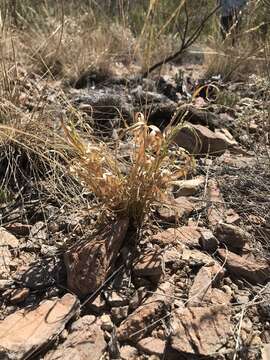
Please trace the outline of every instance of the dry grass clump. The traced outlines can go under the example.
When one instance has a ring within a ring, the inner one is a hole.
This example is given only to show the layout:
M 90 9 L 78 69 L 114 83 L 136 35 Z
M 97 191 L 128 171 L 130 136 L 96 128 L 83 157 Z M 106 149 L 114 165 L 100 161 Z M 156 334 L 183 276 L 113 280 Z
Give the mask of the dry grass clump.
M 72 1 L 68 2 L 44 0 L 41 5 L 32 0 L 26 0 L 22 2 L 14 2 L 4 1 L 5 9 L 0 16 L 0 23 L 2 23 L 2 39 L 7 45 L 5 57 L 22 64 L 32 71 L 44 76 L 67 78 L 74 80 L 87 71 L 97 70 L 108 73 L 112 70 L 126 74 L 139 69 L 144 72 L 157 61 L 161 61 L 178 48 L 181 43 L 179 35 L 186 28 L 184 7 L 185 1 L 176 4 L 174 0 L 128 1 L 125 5 L 123 1 L 105 2 Z M 188 29 L 188 33 L 200 23 L 201 15 L 197 13 L 197 8 L 188 3 Z M 213 7 L 213 1 L 206 6 L 202 0 L 203 14 Z
M 210 78 L 214 76 L 220 75 L 224 81 L 236 80 L 237 81 L 246 79 L 249 75 L 253 73 L 260 72 L 260 66 L 259 62 L 264 60 L 261 57 L 261 49 L 251 47 L 246 45 L 234 47 L 229 44 L 218 44 L 212 54 L 206 56 L 206 71 L 204 75 L 206 78 Z
M 127 215 L 137 225 L 142 223 L 151 206 L 155 201 L 162 200 L 163 193 L 171 182 L 185 175 L 190 170 L 192 159 L 179 148 L 174 151 L 170 151 L 170 144 L 176 131 L 183 125 L 181 124 L 173 128 L 169 126 L 163 135 L 156 126 L 148 126 L 143 115 L 138 113 L 134 125 L 124 131 L 129 140 L 129 151 L 130 157 L 129 161 L 123 159 L 124 155 L 121 155 L 121 146 L 119 141 L 113 149 L 106 144 L 101 143 L 94 140 L 87 144 L 83 141 L 73 129 L 63 124 L 66 136 L 69 142 L 78 155 L 72 162 L 71 167 L 72 173 L 82 181 L 83 185 L 96 195 L 96 196 L 106 208 Z
M 99 69 L 107 72 L 111 70 L 113 63 L 120 62 L 125 66 L 129 66 L 133 58 L 133 49 L 134 39 L 129 30 L 122 27 L 118 24 L 98 24 L 95 28 L 83 27 L 79 24 L 74 30 L 76 19 L 66 19 L 65 24 L 59 24 L 51 34 L 43 31 L 36 35 L 35 41 L 30 41 L 30 48 L 26 49 L 26 53 L 34 54 L 31 57 L 32 68 L 37 72 L 43 75 L 47 74 L 58 77 L 77 78 L 84 72 L 94 69 Z M 26 34 L 31 38 L 31 34 Z
M 0 124 L 0 189 L 2 194 L 7 194 L 18 197 L 23 193 L 30 191 L 29 196 L 37 194 L 40 201 L 46 202 L 49 198 L 50 200 L 66 206 L 79 202 L 83 205 L 83 201 L 80 195 L 81 187 L 75 179 L 68 174 L 67 169 L 67 165 L 73 155 L 72 150 L 66 144 L 62 137 L 58 135 L 50 128 L 46 122 L 41 121 L 37 114 L 32 119 L 30 115 L 25 115 L 16 108 L 19 120 L 11 124 Z
M 19 17 L 23 24 L 27 22 L 27 25 L 16 27 L 6 20 L 3 24 L 0 39 L 0 50 L 2 61 L 7 69 L 16 63 L 24 66 L 29 71 L 45 76 L 49 76 L 55 78 L 76 78 L 86 71 L 95 69 L 100 69 L 107 72 L 111 70 L 113 64 L 118 62 L 122 64 L 124 68 L 129 66 L 138 56 L 134 49 L 135 45 L 135 39 L 128 27 L 124 27 L 118 22 L 111 19 L 97 19 L 95 14 L 91 11 L 87 12 L 83 11 L 79 16 L 72 14 L 65 15 L 65 13 L 55 14 L 48 11 L 43 11 L 39 15 L 33 7 L 35 15 L 31 20 Z
M 219 75 L 226 81 L 235 80 L 245 80 L 251 74 L 262 74 L 265 70 L 265 64 L 264 49 L 267 36 L 269 37 L 269 21 L 266 15 L 269 11 L 264 3 L 260 1 L 255 0 L 248 2 L 247 6 L 243 9 L 239 22 L 234 24 L 233 28 L 224 41 L 221 40 L 220 29 L 220 25 L 216 26 L 216 35 L 211 37 L 210 46 L 213 50 L 212 54 L 206 54 L 206 68 L 205 77 L 209 77 Z

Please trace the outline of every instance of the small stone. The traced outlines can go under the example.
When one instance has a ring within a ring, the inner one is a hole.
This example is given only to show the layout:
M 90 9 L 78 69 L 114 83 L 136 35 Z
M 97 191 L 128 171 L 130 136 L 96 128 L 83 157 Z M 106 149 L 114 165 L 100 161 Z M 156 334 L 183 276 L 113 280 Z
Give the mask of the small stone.
M 29 235 L 31 229 L 31 225 L 19 223 L 12 223 L 12 224 L 5 226 L 6 230 L 10 232 L 12 234 L 16 236 L 19 236 L 24 237 Z
M 54 286 L 47 288 L 47 289 L 45 293 L 45 295 L 48 299 L 49 298 L 57 297 L 61 295 L 62 289 L 57 287 L 58 286 Z
M 195 208 L 193 204 L 185 197 L 179 197 L 177 198 L 172 200 L 168 202 L 168 204 L 163 205 L 158 208 L 158 213 L 160 217 L 162 220 L 170 223 L 174 223 L 178 220 L 183 218 L 187 218 Z
M 141 339 L 137 344 L 138 349 L 150 355 L 157 355 L 158 357 L 162 357 L 165 351 L 166 346 L 166 342 L 163 340 L 156 338 L 152 337 L 148 337 L 148 338 Z
M 79 302 L 77 298 L 70 294 L 65 294 L 61 299 L 47 300 L 39 305 L 39 306 L 32 309 L 25 309 L 19 310 L 6 317 L 0 324 L 0 349 L 4 359 L 21 359 L 26 358 L 31 352 L 31 355 L 48 343 L 65 328 L 67 323 L 76 313 L 79 309 Z M 7 331 L 7 329 L 12 329 L 12 331 Z
M 238 226 L 221 222 L 216 226 L 215 233 L 216 236 L 220 242 L 220 243 L 225 244 L 228 248 L 235 249 L 242 249 L 247 241 L 251 238 L 250 234 L 247 232 L 243 230 Z
M 190 196 L 196 194 L 197 191 L 202 188 L 203 185 L 205 181 L 205 177 L 203 176 L 199 176 L 197 177 L 189 180 L 185 180 L 175 181 L 173 184 L 173 191 L 174 195 L 178 197 L 181 196 Z
M 230 321 L 231 310 L 229 307 L 221 305 L 215 305 L 217 306 L 188 308 L 182 308 L 178 309 L 173 312 L 172 327 L 171 344 L 172 348 L 180 352 L 182 352 L 196 355 L 211 356 L 215 353 L 227 343 L 232 334 L 232 327 Z
M 162 340 L 166 340 L 166 335 L 164 331 L 165 330 L 159 329 L 157 332 L 157 337 Z
M 10 279 L 0 279 L 0 292 L 3 291 L 7 290 L 9 288 L 14 284 L 14 280 Z
M 162 258 L 160 252 L 161 251 L 152 250 L 150 250 L 145 253 L 144 253 L 137 259 L 133 262 L 133 271 L 135 275 L 143 277 L 144 276 L 160 276 L 162 273 Z
M 150 355 L 148 358 L 148 360 L 160 360 L 160 357 L 157 355 Z
M 120 355 L 122 360 L 137 360 L 138 358 L 138 350 L 136 348 L 129 345 L 125 345 L 120 348 Z
M 171 245 L 176 244 L 185 245 L 190 247 L 194 247 L 199 245 L 199 240 L 201 237 L 201 235 L 197 227 L 191 226 L 181 226 L 183 227 L 173 228 L 169 228 L 163 231 L 158 233 L 152 237 L 152 240 L 157 243 L 164 246 L 165 245 Z
M 105 301 L 100 294 L 93 300 L 95 301 L 89 302 L 85 305 L 87 308 L 88 309 L 94 313 L 94 314 L 99 315 L 106 309 L 106 303 Z
M 67 329 L 64 329 L 60 334 L 59 336 L 61 341 L 65 341 L 66 340 L 68 336 L 68 332 Z
M 86 315 L 80 318 L 72 324 L 70 331 L 65 340 L 62 344 L 58 344 L 56 350 L 49 351 L 45 356 L 43 360 L 49 360 L 72 359 L 81 360 L 85 359 L 98 360 L 104 357 L 105 349 L 107 348 L 107 344 L 104 337 L 104 333 L 101 329 L 99 325 L 93 321 L 95 317 Z
M 241 219 L 239 215 L 231 208 L 227 210 L 226 209 L 225 216 L 225 221 L 228 225 L 229 224 L 239 225 Z
M 197 230 L 199 230 L 201 234 L 201 239 L 200 237 L 199 242 L 204 251 L 214 252 L 218 248 L 219 242 L 210 229 L 204 228 L 200 228 Z
M 240 305 L 248 304 L 249 302 L 249 296 L 245 294 L 236 294 L 235 293 L 234 298 L 237 304 L 242 304 Z
M 206 154 L 208 153 L 213 156 L 218 156 L 224 153 L 228 147 L 229 143 L 224 138 L 224 137 L 211 131 L 211 130 L 204 126 L 187 123 L 186 125 L 179 130 L 174 139 L 174 142 L 181 147 L 185 149 L 192 154 Z
M 11 294 L 10 301 L 11 304 L 18 304 L 23 302 L 28 296 L 30 292 L 28 288 L 21 288 L 23 289 L 18 289 L 14 290 Z
M 101 327 L 103 330 L 111 332 L 112 331 L 114 326 L 111 319 L 109 315 L 103 314 L 105 315 L 102 315 L 100 319 L 101 321 Z
M 128 306 L 119 307 L 115 307 L 111 308 L 111 313 L 110 311 L 112 318 L 113 322 L 117 325 L 121 323 L 121 321 L 122 321 L 128 317 L 129 306 L 127 305 Z
M 250 342 L 250 346 L 252 347 L 256 347 L 261 348 L 262 344 L 261 338 L 260 338 L 259 334 L 254 334 L 254 337 L 253 335 Z
M 225 218 L 225 212 L 226 210 L 224 200 L 222 195 L 218 184 L 216 180 L 212 179 L 208 181 L 207 194 L 207 195 L 211 205 L 208 210 L 208 221 L 211 228 L 215 228 L 215 226 L 221 222 L 224 222 Z
M 263 347 L 261 352 L 262 354 L 262 360 L 269 360 L 270 358 L 270 343 L 266 344 L 263 344 Z
M 254 261 L 248 260 L 244 258 L 229 251 L 223 250 L 225 249 L 221 249 L 217 251 L 219 255 L 223 261 L 226 261 L 225 266 L 229 271 L 229 272 L 238 277 L 242 277 L 247 280 L 253 284 L 260 284 L 264 283 L 268 280 L 269 282 L 270 276 L 270 271 L 268 263 L 265 261 Z
M 60 231 L 60 227 L 58 223 L 56 222 L 50 222 L 48 225 L 48 231 L 51 233 L 55 233 Z
M 230 296 L 232 296 L 233 292 L 230 286 L 226 285 L 223 285 L 222 288 L 223 291 L 224 289 L 225 293 L 226 293 Z
M 11 249 L 15 249 L 18 248 L 19 244 L 19 242 L 17 238 L 13 235 L 7 231 L 2 227 L 0 227 L 0 246 L 3 247 L 7 246 Z
M 116 307 L 123 306 L 127 305 L 129 301 L 128 298 L 120 294 L 115 291 L 111 291 L 113 292 L 107 292 L 105 295 L 107 301 L 111 307 Z

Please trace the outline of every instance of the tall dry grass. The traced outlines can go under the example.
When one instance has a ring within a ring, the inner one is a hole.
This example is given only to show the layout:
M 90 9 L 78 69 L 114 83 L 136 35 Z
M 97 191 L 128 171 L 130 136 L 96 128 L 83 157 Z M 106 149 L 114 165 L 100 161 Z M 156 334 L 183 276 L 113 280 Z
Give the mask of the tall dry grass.
M 268 28 L 270 24 L 267 14 L 269 14 L 269 8 L 266 3 L 258 0 L 248 1 L 248 5 L 243 8 L 239 23 L 233 26 L 234 29 L 229 33 L 224 41 L 221 39 L 220 28 L 218 18 L 213 29 L 213 35 L 209 37 L 208 44 L 211 50 L 206 55 L 206 68 L 205 77 L 208 78 L 212 76 L 220 75 L 225 81 L 236 80 L 244 80 L 251 74 L 265 74 L 265 64 L 264 47 L 270 36 L 270 32 Z

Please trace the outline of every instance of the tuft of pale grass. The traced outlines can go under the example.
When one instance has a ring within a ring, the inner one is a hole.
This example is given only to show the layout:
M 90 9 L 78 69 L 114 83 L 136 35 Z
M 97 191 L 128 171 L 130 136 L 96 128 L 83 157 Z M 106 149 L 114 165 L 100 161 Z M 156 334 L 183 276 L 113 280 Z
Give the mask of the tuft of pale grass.
M 84 202 L 81 196 L 81 185 L 67 172 L 67 165 L 73 156 L 72 149 L 68 147 L 62 136 L 58 135 L 51 129 L 37 115 L 33 118 L 26 116 L 17 109 L 18 116 L 20 116 L 20 120 L 13 123 L 5 124 L 0 124 L 0 188 L 2 193 L 17 197 L 27 189 L 37 190 L 40 201 L 44 198 L 44 203 L 49 199 L 61 205 L 67 206 L 78 202 L 83 204 Z
M 224 81 L 233 81 L 231 80 L 239 81 L 247 79 L 248 76 L 253 73 L 261 73 L 260 65 L 260 61 L 262 63 L 263 59 L 261 57 L 261 48 L 255 48 L 247 44 L 240 44 L 234 47 L 229 43 L 225 43 L 216 45 L 215 50 L 211 53 L 206 55 L 206 70 L 204 76 L 207 78 L 220 75 Z
M 163 135 L 157 126 L 148 125 L 142 113 L 137 113 L 135 124 L 124 131 L 129 140 L 130 161 L 123 161 L 121 155 L 121 147 L 119 142 L 113 149 L 108 145 L 98 142 L 94 139 L 88 143 L 84 142 L 72 127 L 62 124 L 69 143 L 75 151 L 77 155 L 70 167 L 72 173 L 81 181 L 83 185 L 91 191 L 107 209 L 127 215 L 134 224 L 140 225 L 150 210 L 151 205 L 155 202 L 162 199 L 164 193 L 172 181 L 184 176 L 191 169 L 192 159 L 182 149 L 178 148 L 170 152 L 170 145 L 175 133 L 182 124 L 175 127 L 169 125 Z
M 222 41 L 220 31 L 220 25 L 215 27 L 214 32 L 217 33 L 210 37 L 210 46 L 213 50 L 212 53 L 206 54 L 206 68 L 205 77 L 221 75 L 222 79 L 226 81 L 244 81 L 252 74 L 261 74 L 265 72 L 265 64 L 264 49 L 267 42 L 267 36 L 269 37 L 269 29 L 267 34 L 267 29 L 269 26 L 269 19 L 267 18 L 268 10 L 262 1 L 255 0 L 250 2 L 243 8 L 239 23 L 235 23 L 224 41 Z

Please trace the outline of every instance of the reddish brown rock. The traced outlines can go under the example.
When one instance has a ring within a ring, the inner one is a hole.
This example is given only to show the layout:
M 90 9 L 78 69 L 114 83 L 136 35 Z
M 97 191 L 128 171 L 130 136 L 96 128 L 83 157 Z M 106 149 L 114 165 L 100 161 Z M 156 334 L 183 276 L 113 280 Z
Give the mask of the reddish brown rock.
M 198 246 L 201 235 L 196 226 L 183 226 L 182 227 L 174 228 L 170 228 L 155 235 L 154 235 L 152 239 L 159 244 L 165 246 L 163 245 L 174 244 L 181 244 L 193 247 L 194 246 Z
M 118 325 L 119 324 L 125 319 L 128 317 L 129 308 L 128 304 L 127 306 L 117 307 L 112 307 L 111 310 L 110 310 L 113 323 Z
M 199 233 L 200 231 L 201 237 L 199 240 L 200 246 L 201 244 L 202 249 L 210 252 L 214 252 L 218 247 L 219 243 L 218 239 L 216 238 L 211 230 L 206 228 L 198 228 Z
M 185 149 L 192 154 L 203 154 L 220 155 L 224 153 L 228 147 L 228 143 L 223 136 L 216 134 L 206 127 L 201 125 L 196 125 L 188 124 L 188 125 L 179 130 L 174 139 L 174 142 L 181 147 Z
M 140 306 L 131 314 L 128 317 L 125 321 L 123 321 L 117 331 L 118 340 L 122 341 L 127 340 L 131 341 L 136 342 L 143 338 L 152 329 L 157 326 L 156 320 L 160 319 L 165 310 L 169 308 L 173 297 L 174 290 L 173 285 L 169 282 L 163 284 L 158 288 L 156 293 L 151 296 Z
M 164 204 L 158 208 L 158 212 L 159 216 L 162 220 L 167 222 L 174 223 L 178 220 L 189 216 L 191 212 L 195 209 L 194 205 L 185 197 L 180 196 L 182 197 L 175 198 L 177 199 L 170 200 L 170 202 L 166 204 Z
M 212 283 L 211 271 L 210 269 L 206 267 L 202 267 L 199 271 L 194 280 L 193 284 L 190 289 L 189 291 L 188 302 L 188 306 L 202 306 L 203 304 L 207 304 L 212 301 L 211 300 L 212 286 L 211 281 Z
M 90 310 L 88 311 L 95 313 L 93 314 L 99 315 L 104 311 L 106 307 L 106 303 L 104 299 L 102 298 L 100 294 L 93 300 L 90 300 L 86 305 L 85 303 L 86 308 Z
M 104 352 L 107 346 L 104 336 L 103 332 L 99 326 L 95 323 L 92 316 L 86 315 L 81 318 L 72 324 L 71 331 L 66 340 L 54 351 L 49 352 L 45 357 L 44 360 L 55 360 L 68 359 L 89 360 L 89 355 L 91 358 L 91 360 L 97 360 L 101 359 Z
M 195 249 L 184 249 L 182 253 L 181 259 L 188 262 L 188 263 L 193 262 L 197 264 L 198 265 L 204 265 L 211 266 L 215 264 L 216 262 L 211 256 L 199 250 Z
M 13 235 L 4 229 L 5 228 L 0 227 L 0 245 L 1 247 L 6 246 L 10 247 L 8 248 L 14 249 L 18 247 L 19 246 L 19 242 L 17 238 Z
M 171 339 L 171 344 L 172 348 L 180 352 L 197 355 L 211 356 L 220 350 L 227 342 L 232 333 L 230 321 L 230 309 L 229 307 L 217 305 L 218 306 L 187 308 L 179 308 L 173 313 L 172 326 L 173 331 Z
M 203 176 L 199 176 L 192 179 L 186 180 L 181 180 L 173 182 L 173 193 L 177 196 L 190 196 L 196 194 L 196 192 L 202 188 L 205 181 L 205 177 Z
M 23 302 L 28 296 L 30 292 L 28 288 L 24 288 L 20 289 L 16 289 L 16 290 L 12 292 L 10 300 L 11 305 L 12 304 L 17 304 Z
M 164 301 L 153 301 L 152 303 L 148 303 L 141 306 L 124 321 L 120 326 L 117 332 L 118 337 L 120 341 L 125 340 L 135 341 L 135 342 L 144 337 L 146 333 L 151 329 L 147 328 L 160 317 L 161 317 L 164 310 Z
M 125 345 L 120 348 L 120 355 L 122 360 L 137 360 L 139 355 L 138 352 L 138 350 L 136 348 L 129 345 Z
M 10 277 L 10 269 L 13 264 L 13 258 L 12 254 L 10 250 L 14 250 L 19 247 L 19 242 L 16 237 L 4 229 L 4 228 L 0 227 L 0 279 L 9 279 Z
M 64 258 L 67 271 L 67 281 L 69 289 L 81 297 L 93 292 L 105 281 L 107 277 L 113 270 L 115 261 L 123 242 L 128 226 L 128 219 L 120 219 L 111 224 L 105 230 L 103 235 L 98 239 L 92 239 L 82 244 L 74 245 L 71 249 L 66 252 Z
M 218 137 L 223 139 L 227 144 L 227 147 L 232 147 L 238 144 L 237 142 L 231 134 L 226 128 L 223 128 L 219 129 L 215 129 L 215 133 Z
M 239 215 L 231 208 L 227 210 L 226 209 L 225 216 L 225 221 L 228 225 L 229 224 L 239 225 L 241 219 Z
M 232 297 L 231 294 L 220 289 L 216 288 L 212 288 L 211 297 L 211 304 L 216 305 L 228 305 L 230 302 Z
M 152 355 L 156 355 L 160 357 L 161 358 L 165 351 L 166 346 L 166 342 L 163 340 L 157 338 L 151 337 L 146 337 L 148 338 L 141 339 L 137 344 L 138 349 L 147 354 Z
M 262 352 L 261 356 L 262 354 L 262 360 L 270 360 L 270 345 L 268 342 L 267 344 L 263 344 L 263 347 L 261 351 Z
M 13 223 L 5 226 L 6 230 L 10 232 L 12 234 L 16 236 L 28 236 L 30 232 L 31 228 L 31 225 L 19 223 Z
M 264 283 L 270 279 L 270 269 L 269 264 L 265 261 L 254 261 L 250 260 L 223 249 L 219 249 L 218 253 L 220 257 L 223 261 L 226 261 L 225 266 L 231 273 L 239 278 L 240 276 L 253 284 Z
M 133 265 L 133 272 L 135 275 L 144 277 L 145 276 L 160 276 L 162 273 L 162 257 L 160 251 L 156 250 L 148 250 L 147 252 L 140 255 L 139 258 L 134 260 Z
M 225 244 L 228 248 L 235 249 L 242 249 L 247 241 L 251 238 L 250 234 L 242 229 L 238 226 L 230 224 L 223 223 L 219 223 L 216 227 L 215 232 L 215 234 L 218 239 L 220 243 Z
M 22 359 L 27 357 L 44 346 L 55 338 L 64 328 L 66 324 L 75 314 L 79 309 L 79 303 L 76 297 L 70 294 L 66 294 L 60 299 L 48 300 L 42 303 L 36 308 L 32 310 L 27 309 L 17 311 L 0 322 L 0 358 L 9 359 Z
M 218 185 L 217 181 L 213 179 L 214 180 L 209 180 L 207 190 L 207 195 L 211 205 L 210 206 L 208 210 L 208 220 L 210 227 L 214 228 L 218 223 L 223 222 L 224 222 L 225 218 L 225 214 L 226 210 L 224 201 Z
M 195 278 L 192 286 L 190 289 L 189 293 L 188 306 L 200 306 L 212 304 L 216 305 L 219 304 L 227 304 L 230 302 L 231 296 L 221 290 L 212 287 L 216 282 L 216 277 L 219 276 L 219 272 L 215 272 L 214 266 L 208 267 L 204 265 L 199 271 Z

